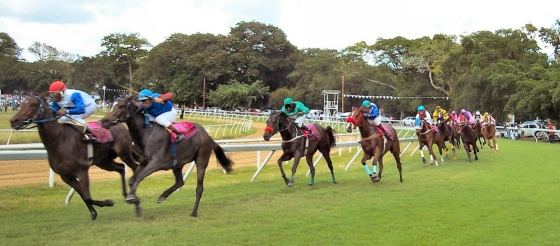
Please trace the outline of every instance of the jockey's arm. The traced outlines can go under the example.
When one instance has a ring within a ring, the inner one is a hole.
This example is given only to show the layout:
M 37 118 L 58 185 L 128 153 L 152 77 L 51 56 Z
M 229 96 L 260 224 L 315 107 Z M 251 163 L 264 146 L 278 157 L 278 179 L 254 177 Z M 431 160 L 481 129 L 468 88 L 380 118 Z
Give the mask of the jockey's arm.
M 304 103 L 298 102 L 300 103 L 296 103 L 296 107 L 294 111 L 295 112 L 303 112 L 304 114 L 308 114 L 310 110 L 310 109 L 303 104 Z
M 71 108 L 68 109 L 68 114 L 73 115 L 78 115 L 83 114 L 86 112 L 85 109 L 85 104 L 83 99 L 80 93 L 79 92 L 75 92 L 71 97 L 71 100 L 75 107 Z
M 169 92 L 168 93 L 162 94 L 161 94 L 157 97 L 162 99 L 163 100 L 165 101 L 163 102 L 171 101 L 173 99 L 174 95 L 173 93 Z
M 377 106 L 376 105 L 372 105 L 371 108 L 371 110 L 369 114 L 368 113 L 368 118 L 372 118 L 373 119 L 379 116 L 379 110 Z
M 61 108 L 60 107 L 55 101 L 51 101 L 50 105 L 51 109 L 52 112 L 54 113 L 58 112 Z

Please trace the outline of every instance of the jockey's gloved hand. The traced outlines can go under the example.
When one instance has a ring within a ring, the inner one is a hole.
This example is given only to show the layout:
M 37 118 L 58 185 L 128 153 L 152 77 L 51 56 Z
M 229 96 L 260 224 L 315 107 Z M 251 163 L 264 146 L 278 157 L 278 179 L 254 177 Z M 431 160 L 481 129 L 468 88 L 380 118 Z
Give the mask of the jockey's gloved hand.
M 55 114 L 58 116 L 63 116 L 67 114 L 66 111 L 67 110 L 62 109 L 60 110 Z
M 301 112 L 298 112 L 297 115 L 303 115 L 305 113 Z

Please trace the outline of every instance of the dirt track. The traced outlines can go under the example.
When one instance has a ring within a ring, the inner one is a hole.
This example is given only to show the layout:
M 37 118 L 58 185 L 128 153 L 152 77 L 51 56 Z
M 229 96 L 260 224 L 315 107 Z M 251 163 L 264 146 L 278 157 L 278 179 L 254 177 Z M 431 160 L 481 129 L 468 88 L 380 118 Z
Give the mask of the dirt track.
M 48 184 L 49 166 L 47 160 L 36 160 L 32 161 L 0 161 L 0 187 L 4 187 L 17 186 L 29 184 L 43 183 Z M 256 161 L 257 153 L 253 151 L 254 152 L 237 152 L 229 153 L 230 156 L 235 163 L 234 167 L 249 166 L 256 166 Z M 105 171 L 95 166 L 90 169 L 90 179 L 93 180 L 118 178 L 120 176 L 117 173 Z M 249 139 L 262 138 L 264 131 L 265 125 L 264 123 L 254 122 L 252 126 L 257 129 L 257 133 L 242 138 Z M 220 168 L 215 158 L 211 157 L 209 168 Z M 269 163 L 274 162 L 280 157 L 280 153 L 276 152 Z M 59 176 L 55 174 L 55 183 L 59 184 L 63 183 Z M 261 163 L 268 153 L 269 152 L 261 152 Z M 171 175 L 171 171 L 164 171 L 156 173 L 160 175 L 162 174 Z

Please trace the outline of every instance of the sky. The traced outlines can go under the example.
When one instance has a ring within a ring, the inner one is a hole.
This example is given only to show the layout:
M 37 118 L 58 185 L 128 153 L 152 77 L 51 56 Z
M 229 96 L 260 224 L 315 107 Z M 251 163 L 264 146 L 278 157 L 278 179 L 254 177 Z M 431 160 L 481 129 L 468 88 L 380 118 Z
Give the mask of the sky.
M 276 26 L 286 33 L 288 40 L 298 48 L 327 48 L 339 50 L 363 41 L 371 45 L 379 38 L 390 38 L 401 36 L 411 39 L 440 33 L 461 35 L 483 30 L 493 31 L 504 28 L 520 28 L 529 22 L 538 27 L 551 27 L 560 16 L 554 1 L 546 0 L 520 1 L 516 0 L 508 1 L 474 0 L 466 1 L 432 0 L 397 0 L 389 1 L 355 0 L 334 1 L 320 0 L 93 0 L 0 0 L 0 32 L 6 32 L 25 50 L 35 41 L 48 44 L 58 49 L 83 56 L 94 56 L 102 50 L 100 46 L 103 37 L 112 33 L 138 33 L 154 46 L 162 42 L 173 33 L 195 34 L 196 32 L 227 35 L 232 27 L 242 21 L 256 21 Z M 29 52 L 24 51 L 23 57 L 30 61 L 36 60 Z

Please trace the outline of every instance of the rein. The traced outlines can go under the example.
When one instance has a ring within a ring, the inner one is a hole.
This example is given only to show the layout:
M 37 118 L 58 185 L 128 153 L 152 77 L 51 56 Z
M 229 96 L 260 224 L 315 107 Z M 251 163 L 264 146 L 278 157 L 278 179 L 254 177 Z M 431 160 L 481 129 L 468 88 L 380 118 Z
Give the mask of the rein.
M 359 118 L 360 121 L 355 121 L 357 122 L 353 123 L 354 127 L 358 127 L 362 126 L 362 128 L 366 121 L 367 122 L 364 118 L 365 117 L 361 111 L 360 112 L 356 117 L 360 117 Z M 361 141 L 368 141 L 379 137 L 379 133 L 375 133 L 365 138 L 362 138 Z M 361 110 L 361 107 L 360 109 L 356 109 L 352 114 L 350 118 L 354 118 L 353 117 L 356 111 Z M 370 125 L 373 127 L 374 127 L 373 125 L 369 124 Z M 359 114 L 361 114 L 361 118 L 360 116 Z
M 288 140 L 284 140 L 280 141 L 283 143 L 287 143 L 292 142 L 304 136 L 302 133 L 302 135 L 298 135 L 298 133 L 297 129 L 293 123 L 289 119 L 285 119 L 288 121 L 288 126 L 287 126 L 282 129 L 280 129 L 279 122 L 280 124 L 280 119 L 279 115 L 271 115 L 276 118 L 276 123 L 274 127 L 271 132 L 271 136 L 276 134 L 277 133 L 282 132 L 288 130 L 293 125 L 296 130 L 296 135 L 295 137 Z M 267 128 L 269 128 L 268 131 L 270 131 L 270 127 Z M 266 128 L 265 131 L 267 130 Z

